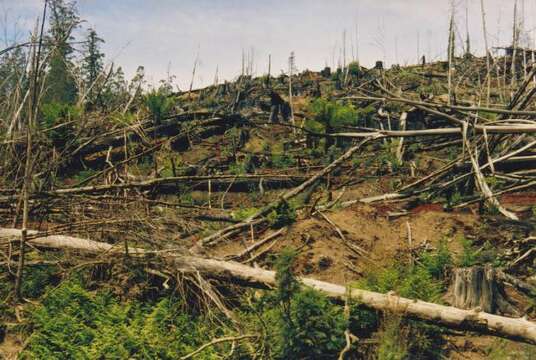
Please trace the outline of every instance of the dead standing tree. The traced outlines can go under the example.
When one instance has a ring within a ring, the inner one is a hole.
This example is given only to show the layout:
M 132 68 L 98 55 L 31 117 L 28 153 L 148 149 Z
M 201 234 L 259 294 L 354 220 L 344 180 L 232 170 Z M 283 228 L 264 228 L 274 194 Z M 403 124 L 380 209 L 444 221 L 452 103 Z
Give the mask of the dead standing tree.
M 47 4 L 46 0 L 43 7 L 43 13 L 41 21 L 41 26 L 38 45 L 33 47 L 32 52 L 32 68 L 30 87 L 30 95 L 26 128 L 26 154 L 23 185 L 21 193 L 23 208 L 21 237 L 20 238 L 19 256 L 14 290 L 17 301 L 21 299 L 21 290 L 23 279 L 28 222 L 29 218 L 29 201 L 31 188 L 33 163 L 32 154 L 32 133 L 37 124 L 37 112 L 40 90 L 40 68 L 41 52 L 43 41 L 44 25 L 46 20 Z M 34 44 L 37 40 L 37 32 L 35 30 L 32 41 Z

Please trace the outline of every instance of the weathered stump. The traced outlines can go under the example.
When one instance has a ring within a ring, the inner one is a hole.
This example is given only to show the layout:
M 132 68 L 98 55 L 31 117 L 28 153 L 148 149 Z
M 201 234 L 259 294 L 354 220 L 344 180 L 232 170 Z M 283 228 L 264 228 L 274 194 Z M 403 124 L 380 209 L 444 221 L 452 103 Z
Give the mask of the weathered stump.
M 452 292 L 452 305 L 462 309 L 477 309 L 489 313 L 505 313 L 514 314 L 518 312 L 515 309 L 505 298 L 504 290 L 501 283 L 498 280 L 496 272 L 493 267 L 487 265 L 485 266 L 476 266 L 465 268 L 459 268 L 454 270 L 454 274 Z
M 497 293 L 494 269 L 490 267 L 474 266 L 472 267 L 455 269 L 454 276 L 454 301 L 453 305 L 459 308 L 466 309 L 473 309 L 478 307 L 483 311 L 493 314 L 496 309 L 496 299 Z

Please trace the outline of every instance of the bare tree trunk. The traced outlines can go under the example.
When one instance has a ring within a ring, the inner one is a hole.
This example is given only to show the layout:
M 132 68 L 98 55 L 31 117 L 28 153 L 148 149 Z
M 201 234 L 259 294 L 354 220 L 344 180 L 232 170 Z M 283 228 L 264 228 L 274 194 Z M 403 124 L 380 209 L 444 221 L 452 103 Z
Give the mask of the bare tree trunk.
M 512 48 L 513 47 L 511 66 L 511 90 L 513 93 L 513 88 L 516 83 L 516 78 L 517 74 L 516 69 L 517 51 L 519 36 L 518 24 L 517 19 L 518 21 L 517 6 L 518 2 L 515 0 L 514 7 L 513 30 Z
M 486 67 L 487 89 L 487 107 L 490 103 L 491 85 L 491 63 L 487 32 L 486 19 L 484 0 L 481 0 L 481 10 L 482 22 L 484 41 L 485 45 L 486 57 Z
M 197 67 L 199 59 L 199 48 L 194 62 L 192 73 L 192 76 L 189 88 L 189 96 L 190 96 L 192 91 L 195 77 Z
M 454 30 L 454 5 L 452 5 L 451 15 L 449 27 L 449 33 L 448 56 L 448 104 L 451 105 L 452 103 L 452 98 L 453 94 L 452 89 L 452 81 L 454 58 L 455 37 Z
M 33 70 L 30 86 L 31 94 L 26 131 L 26 154 L 23 185 L 21 195 L 23 199 L 23 210 L 22 227 L 20 241 L 19 255 L 14 289 L 16 298 L 19 302 L 22 298 L 21 289 L 23 280 L 23 276 L 25 257 L 25 247 L 27 239 L 27 233 L 29 209 L 29 195 L 32 179 L 32 133 L 35 121 L 37 111 L 38 95 L 38 82 L 39 76 L 41 51 L 44 28 L 44 24 L 46 20 L 47 1 L 45 1 L 43 11 L 43 16 L 41 20 L 41 27 L 38 48 L 33 47 L 32 72 Z M 34 33 L 32 43 L 37 35 L 37 28 Z
M 295 57 L 294 56 L 294 52 L 291 52 L 291 54 L 289 58 L 289 96 L 290 116 L 291 123 L 293 126 L 293 134 L 296 135 L 296 132 L 294 114 L 292 100 L 292 80 L 294 65 L 294 61 Z

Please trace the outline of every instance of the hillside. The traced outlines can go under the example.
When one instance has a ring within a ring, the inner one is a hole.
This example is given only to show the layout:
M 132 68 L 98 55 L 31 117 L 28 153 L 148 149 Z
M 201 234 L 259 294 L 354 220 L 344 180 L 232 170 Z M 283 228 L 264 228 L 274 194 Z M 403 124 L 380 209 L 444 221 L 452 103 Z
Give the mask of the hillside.
M 88 98 L 76 102 L 47 100 L 38 76 L 29 82 L 28 95 L 5 107 L 1 124 L 0 211 L 0 353 L 4 358 L 39 359 L 526 359 L 536 358 L 536 208 L 535 171 L 536 65 L 512 55 L 494 59 L 491 72 L 485 59 L 468 55 L 451 60 L 385 69 L 381 62 L 369 70 L 355 62 L 341 68 L 259 77 L 243 74 L 234 81 L 178 93 L 168 81 L 153 89 L 144 89 L 141 80 L 124 85 L 129 91 L 107 93 L 106 81 L 99 93 L 85 92 Z

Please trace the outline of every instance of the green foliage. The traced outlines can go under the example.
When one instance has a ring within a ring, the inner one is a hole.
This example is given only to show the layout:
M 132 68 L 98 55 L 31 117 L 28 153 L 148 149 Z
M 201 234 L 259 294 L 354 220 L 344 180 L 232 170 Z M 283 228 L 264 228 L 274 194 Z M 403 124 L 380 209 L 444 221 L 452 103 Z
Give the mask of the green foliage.
M 159 301 L 153 306 L 142 306 L 138 303 L 120 303 L 108 293 L 92 293 L 83 288 L 78 280 L 70 280 L 49 292 L 44 298 L 41 305 L 36 307 L 32 314 L 33 333 L 28 340 L 26 349 L 21 355 L 22 359 L 44 358 L 49 359 L 124 359 L 128 358 L 143 359 L 175 359 L 194 350 L 203 343 L 214 330 L 210 329 L 201 318 L 195 318 L 181 311 L 181 300 L 168 298 Z M 207 349 L 203 354 L 210 358 L 209 354 L 214 355 L 213 349 Z
M 497 267 L 504 265 L 504 261 L 500 260 L 498 251 L 496 247 L 488 241 L 486 241 L 483 246 L 478 252 L 478 261 L 482 264 L 490 264 Z
M 53 285 L 59 281 L 58 269 L 56 266 L 46 265 L 37 265 L 35 266 L 29 266 L 25 268 L 24 275 L 24 280 L 21 287 L 21 293 L 24 298 L 35 299 L 42 295 L 45 291 L 48 285 Z M 5 298 L 13 291 L 12 282 L 7 279 L 0 279 L 0 297 Z M 8 270 L 2 266 L 0 268 L 0 273 L 8 274 Z
M 452 256 L 448 248 L 445 239 L 439 242 L 438 248 L 436 251 L 429 253 L 425 252 L 420 255 L 420 262 L 425 270 L 435 279 L 443 279 L 445 276 L 447 271 L 452 267 L 453 263 Z
M 484 205 L 484 209 L 483 209 L 485 213 L 492 216 L 496 216 L 500 215 L 500 212 L 498 207 L 493 204 L 489 203 L 487 203 Z
M 279 302 L 285 306 L 287 311 L 290 310 L 289 307 L 292 296 L 300 289 L 300 285 L 294 274 L 293 269 L 294 264 L 297 254 L 293 249 L 285 248 L 280 254 L 275 264 L 276 272 L 275 280 L 277 285 L 276 296 Z
M 536 346 L 532 345 L 516 343 L 510 342 L 504 339 L 497 339 L 490 345 L 484 350 L 485 355 L 487 359 L 494 360 L 509 360 L 513 359 L 524 360 L 532 360 L 536 358 Z
M 93 106 L 97 101 L 95 93 L 99 94 L 100 92 L 95 91 L 99 89 L 96 83 L 99 75 L 103 69 L 103 63 L 104 53 L 101 52 L 100 47 L 100 43 L 104 43 L 103 39 L 99 38 L 95 30 L 90 27 L 84 46 L 84 55 L 81 68 L 84 76 L 86 90 L 88 93 L 87 99 L 89 107 Z
M 408 354 L 408 345 L 404 333 L 401 332 L 401 319 L 397 318 L 389 319 L 385 322 L 384 328 L 381 334 L 378 349 L 378 360 L 402 360 L 407 358 Z
M 441 302 L 441 296 L 446 286 L 444 275 L 447 269 L 451 266 L 452 262 L 450 254 L 444 243 L 440 243 L 437 251 L 420 254 L 418 263 L 412 266 L 399 262 L 378 271 L 371 271 L 356 283 L 356 287 L 383 293 L 395 291 L 399 296 L 433 302 Z M 378 351 L 378 359 L 437 358 L 441 350 L 442 337 L 440 328 L 414 321 L 406 320 L 402 323 L 398 318 L 398 324 L 392 319 L 387 319 L 384 323 L 384 329 L 379 336 L 380 340 Z M 401 336 L 402 329 L 406 334 Z
M 417 90 L 420 95 L 424 96 L 428 96 L 431 94 L 435 95 L 433 96 L 438 96 L 444 94 L 446 89 L 442 82 L 435 80 L 433 80 L 431 84 L 422 85 L 421 84 Z
M 280 228 L 291 224 L 295 222 L 296 218 L 296 213 L 295 208 L 285 201 L 281 201 L 276 207 L 275 209 L 271 211 L 267 217 L 270 223 L 273 228 Z
M 461 203 L 463 199 L 463 196 L 458 189 L 455 189 L 451 194 L 450 192 L 448 197 L 447 195 L 447 207 L 451 207 Z
M 348 65 L 348 74 L 352 76 L 359 76 L 361 72 L 361 68 L 359 62 L 355 61 L 354 62 L 350 62 Z
M 476 249 L 472 241 L 465 238 L 461 238 L 460 240 L 462 247 L 462 252 L 458 255 L 457 263 L 459 267 L 470 267 L 476 265 L 490 264 L 494 266 L 499 266 L 503 265 L 503 261 L 499 257 L 499 255 L 496 247 L 487 240 L 480 248 Z
M 357 112 L 352 105 L 342 105 L 338 103 L 319 98 L 314 100 L 309 106 L 309 110 L 314 114 L 314 120 L 323 125 L 326 129 L 331 128 L 336 129 L 345 126 L 356 126 L 358 121 Z
M 346 322 L 341 308 L 331 304 L 327 298 L 315 290 L 308 288 L 294 294 L 292 299 L 292 303 L 290 315 L 290 321 L 285 321 L 282 330 L 282 335 L 285 340 L 282 352 L 282 359 L 336 359 L 340 351 L 344 346 L 345 343 L 343 335 L 346 327 Z
M 71 72 L 72 62 L 71 64 L 73 50 L 71 43 L 73 39 L 72 33 L 80 23 L 75 3 L 62 0 L 51 0 L 49 3 L 50 7 L 49 26 L 49 35 L 46 42 L 51 46 L 51 51 L 49 63 L 49 71 L 47 77 L 47 92 L 45 98 L 45 102 L 54 102 L 72 104 L 76 101 L 77 89 L 76 84 Z
M 341 104 L 337 102 L 319 98 L 309 104 L 308 109 L 313 115 L 313 119 L 307 119 L 304 124 L 304 128 L 309 131 L 315 133 L 324 133 L 328 134 L 337 131 L 344 131 L 346 127 L 354 127 L 362 124 L 366 125 L 375 112 L 375 109 L 371 106 L 357 110 L 352 104 Z M 325 153 L 334 143 L 334 139 L 330 138 L 322 139 L 324 146 Z M 348 142 L 338 138 L 336 146 L 341 147 Z
M 82 111 L 77 107 L 66 103 L 50 102 L 42 105 L 40 109 L 42 117 L 40 125 L 48 139 L 57 147 L 62 147 L 72 138 L 73 128 L 72 124 L 58 126 L 64 123 L 81 118 Z M 53 127 L 57 127 L 52 130 L 45 130 L 48 129 L 52 129 Z
M 257 213 L 260 209 L 253 207 L 251 208 L 241 208 L 232 212 L 232 215 L 233 219 L 238 220 L 244 220 Z
M 311 119 L 306 119 L 304 123 L 304 128 L 309 131 L 315 133 L 319 134 L 324 132 L 325 128 L 325 126 L 321 123 L 318 121 Z
M 402 68 L 399 74 L 397 74 L 397 83 L 403 85 L 404 85 L 405 88 L 410 87 L 415 87 L 422 83 L 422 76 L 411 71 Z
M 462 238 L 461 237 L 460 242 L 462 246 L 462 251 L 457 260 L 458 266 L 463 267 L 470 267 L 474 265 L 478 262 L 478 255 L 477 251 L 473 247 L 473 243 L 470 239 Z
M 151 114 L 156 125 L 161 123 L 162 118 L 168 114 L 172 109 L 174 105 L 174 99 L 170 97 L 168 92 L 161 88 L 159 89 L 150 91 L 145 97 L 144 102 L 147 108 Z
M 491 189 L 494 189 L 504 184 L 504 181 L 494 176 L 490 176 L 485 178 L 486 183 L 488 184 Z
M 397 143 L 389 141 L 389 142 L 381 144 L 381 149 L 377 157 L 380 172 L 385 173 L 397 172 L 401 168 L 401 163 L 396 155 L 396 151 Z
M 286 169 L 290 167 L 292 167 L 296 165 L 296 161 L 292 155 L 284 154 L 272 154 L 271 159 L 272 166 L 275 168 L 282 169 Z
M 229 166 L 229 170 L 230 174 L 237 175 L 241 175 L 246 174 L 246 164 L 243 162 L 240 162 L 236 163 L 231 163 Z
M 111 73 L 109 78 L 101 92 L 99 100 L 106 109 L 110 110 L 121 110 L 117 113 L 122 114 L 124 106 L 128 102 L 130 95 L 128 92 L 128 85 L 125 79 L 123 70 L 120 66 L 116 70 Z
M 333 304 L 323 295 L 312 289 L 302 289 L 293 271 L 294 262 L 297 254 L 294 250 L 284 249 L 276 261 L 276 276 L 277 288 L 275 292 L 267 293 L 255 306 L 261 319 L 259 327 L 267 327 L 268 342 L 267 346 L 271 349 L 271 356 L 265 358 L 286 359 L 337 359 L 338 354 L 345 344 L 344 333 L 346 326 L 346 321 L 341 307 Z
M 358 302 L 357 304 L 350 304 L 350 313 L 348 327 L 351 333 L 355 335 L 360 338 L 366 338 L 370 337 L 377 329 L 379 325 L 379 320 L 378 316 L 376 312 L 361 306 Z
M 390 291 L 394 291 L 401 296 L 416 299 L 433 302 L 440 301 L 443 287 L 443 283 L 435 279 L 425 266 L 420 265 L 412 267 L 399 263 L 376 272 L 370 272 L 362 279 L 357 282 L 357 287 L 379 292 L 386 293 Z
M 136 120 L 136 116 L 134 114 L 127 112 L 128 113 L 117 112 L 110 115 L 109 118 L 113 124 L 118 125 L 124 126 L 133 124 Z
M 331 79 L 333 82 L 340 81 L 341 81 L 342 77 L 342 70 L 340 67 L 336 69 L 336 71 L 331 73 Z
M 498 114 L 490 112 L 483 111 L 479 111 L 478 115 L 486 119 L 493 121 L 497 120 L 497 118 Z

